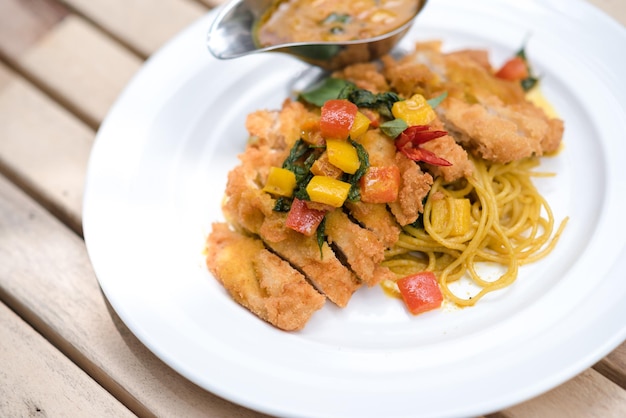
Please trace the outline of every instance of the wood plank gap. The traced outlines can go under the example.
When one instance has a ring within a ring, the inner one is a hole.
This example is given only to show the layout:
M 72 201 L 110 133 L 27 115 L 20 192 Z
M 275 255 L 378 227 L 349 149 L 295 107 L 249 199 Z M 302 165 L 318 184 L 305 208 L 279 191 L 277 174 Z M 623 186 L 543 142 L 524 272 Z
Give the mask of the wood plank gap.
M 613 362 L 610 355 L 593 366 L 593 369 L 626 391 L 626 371 L 621 364 L 617 364 Z
M 39 318 L 38 315 L 7 292 L 0 285 L 0 302 L 4 303 L 8 308 L 30 326 L 39 334 L 102 387 L 130 410 L 134 414 L 141 417 L 157 417 L 138 400 L 110 377 L 79 350 Z
M 145 61 L 149 57 L 144 53 L 143 53 L 134 46 L 113 32 L 109 30 L 104 26 L 100 24 L 89 16 L 85 14 L 79 9 L 69 2 L 65 0 L 58 0 L 65 7 L 73 13 L 81 18 L 91 25 L 95 27 L 114 41 L 126 49 L 131 53 L 141 60 Z
M 36 185 L 31 184 L 27 181 L 10 167 L 2 162 L 0 158 L 0 176 L 4 176 L 7 180 L 11 182 L 24 193 L 71 230 L 83 240 L 83 233 L 82 220 L 75 217 L 73 213 L 60 205 L 53 199 L 46 198 L 46 196 L 38 192 Z
M 79 108 L 49 87 L 34 74 L 11 57 L 4 54 L 0 48 L 0 62 L 23 78 L 42 92 L 46 96 L 52 100 L 57 102 L 60 106 L 65 108 L 77 118 L 95 131 L 97 131 L 101 122 L 92 117 L 84 111 Z

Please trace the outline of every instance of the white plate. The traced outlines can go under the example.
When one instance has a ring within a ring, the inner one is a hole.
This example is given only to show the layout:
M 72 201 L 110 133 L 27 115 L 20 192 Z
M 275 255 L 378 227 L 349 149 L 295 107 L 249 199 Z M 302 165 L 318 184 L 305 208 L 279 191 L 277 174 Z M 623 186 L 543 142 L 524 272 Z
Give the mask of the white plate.
M 231 61 L 216 61 L 205 49 L 205 36 L 213 13 L 188 28 L 152 57 L 125 90 L 102 125 L 90 160 L 84 206 L 84 231 L 89 253 L 102 288 L 115 310 L 135 335 L 165 362 L 199 386 L 241 405 L 275 415 L 366 417 L 479 415 L 499 410 L 537 395 L 569 379 L 606 355 L 626 338 L 626 260 L 625 183 L 626 127 L 626 66 L 621 53 L 626 43 L 625 29 L 582 1 L 432 0 L 402 46 L 407 49 L 417 39 L 443 39 L 447 50 L 465 47 L 489 48 L 495 65 L 502 62 L 527 40 L 527 50 L 536 70 L 542 75 L 543 91 L 566 121 L 565 150 L 543 164 L 559 176 L 537 182 L 559 219 L 571 217 L 560 244 L 546 260 L 521 269 L 518 281 L 512 287 L 486 298 L 473 309 L 435 311 L 415 317 L 407 314 L 399 302 L 384 296 L 378 288 L 359 291 L 345 310 L 325 306 L 299 334 L 277 331 L 234 303 L 205 269 L 202 250 L 211 222 L 222 219 L 220 204 L 228 171 L 237 163 L 236 155 L 245 148 L 245 114 L 260 108 L 277 108 L 306 67 L 288 56 L 258 55 Z

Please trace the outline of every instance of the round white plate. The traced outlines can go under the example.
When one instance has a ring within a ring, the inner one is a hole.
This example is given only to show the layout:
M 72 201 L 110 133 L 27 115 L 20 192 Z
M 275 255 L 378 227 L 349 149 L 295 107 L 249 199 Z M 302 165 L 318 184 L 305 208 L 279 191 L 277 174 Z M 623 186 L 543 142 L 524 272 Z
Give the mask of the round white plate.
M 570 221 L 556 250 L 541 262 L 523 268 L 515 285 L 483 299 L 476 307 L 462 310 L 446 309 L 417 316 L 410 316 L 399 301 L 386 297 L 379 288 L 360 290 L 345 310 L 327 304 L 300 333 L 279 332 L 233 302 L 206 269 L 202 251 L 212 222 L 223 219 L 220 208 L 226 177 L 246 143 L 245 116 L 255 109 L 278 108 L 306 66 L 287 56 L 272 54 L 251 56 L 231 61 L 216 61 L 205 49 L 205 37 L 213 12 L 177 36 L 149 60 L 120 97 L 100 129 L 89 166 L 84 205 L 84 236 L 99 282 L 110 303 L 132 332 L 167 364 L 198 385 L 236 403 L 273 415 L 333 417 L 460 416 L 485 414 L 531 398 L 571 378 L 610 352 L 626 338 L 625 236 L 626 126 L 626 64 L 620 52 L 626 44 L 625 29 L 583 1 L 431 0 L 400 48 L 410 49 L 415 40 L 443 39 L 445 49 L 488 48 L 497 66 L 523 45 L 542 80 L 543 91 L 566 122 L 565 150 L 542 164 L 559 175 L 536 182 L 554 209 L 558 221 L 569 215 Z

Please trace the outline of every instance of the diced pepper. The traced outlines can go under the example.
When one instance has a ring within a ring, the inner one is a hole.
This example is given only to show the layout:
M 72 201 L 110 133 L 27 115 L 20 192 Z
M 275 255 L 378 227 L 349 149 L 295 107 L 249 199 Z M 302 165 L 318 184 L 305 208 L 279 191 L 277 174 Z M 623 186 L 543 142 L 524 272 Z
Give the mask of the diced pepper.
M 431 271 L 425 271 L 404 277 L 396 282 L 400 291 L 402 297 L 409 311 L 415 315 L 431 310 L 439 308 L 443 301 L 443 295 L 439 287 L 436 276 Z
M 442 199 L 433 201 L 432 204 L 430 220 L 435 231 L 445 231 L 451 223 L 450 236 L 460 236 L 465 234 L 469 231 L 471 223 L 471 203 L 469 199 L 463 198 L 454 198 L 449 197 Z
M 322 176 L 314 176 L 310 181 L 306 188 L 306 190 L 311 200 L 315 202 L 327 204 L 333 207 L 341 207 L 345 201 L 351 188 L 350 184 L 330 177 Z
M 321 115 L 319 125 L 323 138 L 344 139 L 348 137 L 358 111 L 358 107 L 353 103 L 344 99 L 333 99 L 325 102 L 321 109 Z
M 285 224 L 287 227 L 292 229 L 307 236 L 312 236 L 316 231 L 325 216 L 326 212 L 321 210 L 313 209 L 307 206 L 306 202 L 300 199 L 294 198 L 287 216 Z
M 528 67 L 526 61 L 522 57 L 516 56 L 509 60 L 496 72 L 495 76 L 502 79 L 512 81 L 520 81 L 525 79 L 529 76 Z
M 350 130 L 349 136 L 353 139 L 356 139 L 363 135 L 368 129 L 371 123 L 370 119 L 364 114 L 358 111 L 355 117 L 354 122 Z
M 424 125 L 428 125 L 436 118 L 436 114 L 425 98 L 419 94 L 414 94 L 411 98 L 395 102 L 392 107 L 392 113 L 394 117 L 405 121 L 409 126 Z
M 344 140 L 338 140 L 328 139 L 326 142 L 326 151 L 328 155 L 328 161 L 333 165 L 339 168 L 344 172 L 351 174 L 354 174 L 361 165 L 356 148 L 350 143 Z
M 389 203 L 397 200 L 401 181 L 400 169 L 396 166 L 372 166 L 366 172 L 359 182 L 361 198 L 362 201 L 368 203 Z
M 271 167 L 269 173 L 267 181 L 262 191 L 276 195 L 288 197 L 292 195 L 293 191 L 296 186 L 296 175 L 291 171 L 283 168 Z
M 338 179 L 338 178 L 342 176 L 343 172 L 341 169 L 330 163 L 327 152 L 324 152 L 313 164 L 311 167 L 311 172 L 315 175 L 326 176 Z

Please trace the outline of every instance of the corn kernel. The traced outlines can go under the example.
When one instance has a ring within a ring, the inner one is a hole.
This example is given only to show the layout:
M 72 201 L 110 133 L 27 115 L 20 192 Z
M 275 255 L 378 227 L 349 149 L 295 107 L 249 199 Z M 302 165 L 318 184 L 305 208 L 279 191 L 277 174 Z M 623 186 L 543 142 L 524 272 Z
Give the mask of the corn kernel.
M 354 174 L 360 166 L 360 162 L 356 148 L 353 145 L 346 141 L 338 140 L 326 140 L 326 150 L 329 162 L 343 171 L 350 174 Z
M 363 135 L 367 131 L 369 127 L 371 122 L 369 118 L 362 113 L 361 112 L 357 112 L 355 119 L 352 126 L 350 130 L 350 136 L 352 139 L 356 139 Z
M 421 94 L 416 94 L 406 100 L 395 102 L 392 107 L 392 113 L 395 118 L 404 120 L 409 126 L 426 125 L 430 124 L 436 117 L 436 114 L 425 98 Z
M 267 181 L 263 191 L 269 193 L 276 195 L 288 197 L 291 196 L 296 185 L 296 178 L 294 173 L 286 169 L 275 167 L 271 167 L 269 173 Z
M 470 230 L 471 218 L 471 203 L 469 199 L 446 198 L 439 200 L 433 201 L 431 211 L 431 224 L 434 230 L 440 233 L 449 230 L 449 236 L 461 236 L 465 234 Z
M 339 180 L 324 176 L 314 176 L 310 181 L 306 188 L 307 193 L 312 201 L 329 205 L 333 207 L 341 207 L 346 200 L 351 187 L 350 183 L 343 182 Z

